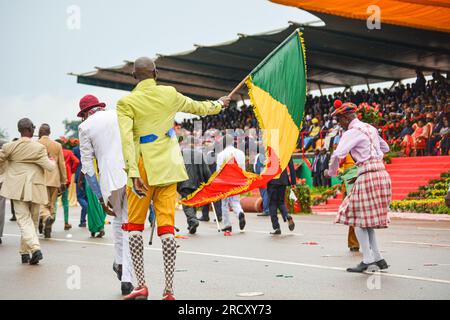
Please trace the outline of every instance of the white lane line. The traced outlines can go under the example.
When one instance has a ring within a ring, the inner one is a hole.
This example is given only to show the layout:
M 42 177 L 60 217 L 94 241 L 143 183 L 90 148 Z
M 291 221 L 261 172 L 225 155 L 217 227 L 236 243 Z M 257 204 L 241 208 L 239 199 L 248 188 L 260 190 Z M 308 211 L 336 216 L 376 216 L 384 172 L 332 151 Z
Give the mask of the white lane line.
M 246 232 L 253 233 L 258 233 L 263 234 L 270 235 L 270 231 L 252 230 L 247 230 L 247 229 L 242 232 L 244 233 L 248 233 Z M 281 237 L 286 236 L 305 236 L 302 234 L 298 233 L 294 233 L 286 231 L 285 233 L 282 233 Z
M 434 243 L 418 242 L 400 241 L 392 241 L 392 243 L 405 244 L 422 245 L 428 246 L 443 247 L 450 247 L 450 244 L 442 244 Z
M 418 230 L 434 231 L 450 231 L 450 228 L 438 228 L 422 227 L 417 227 Z
M 346 268 L 303 263 L 277 260 L 266 259 L 219 254 L 199 252 L 182 250 L 178 250 L 179 253 L 201 256 L 204 256 L 220 258 L 258 262 L 279 264 L 297 266 L 309 268 L 322 269 L 329 270 L 342 271 L 346 271 Z M 420 277 L 397 274 L 388 273 L 382 272 L 377 272 L 373 273 L 366 273 L 372 275 L 374 274 L 382 276 L 405 279 L 437 283 L 446 284 L 450 285 L 450 280 L 439 279 Z M 59 239 L 51 238 L 46 241 L 54 241 L 84 244 L 108 246 L 115 246 L 111 243 L 103 243 L 77 240 Z M 150 251 L 157 251 L 161 252 L 163 249 L 145 247 L 144 249 Z M 16 237 L 20 237 L 20 235 L 10 234 L 4 234 L 4 236 Z

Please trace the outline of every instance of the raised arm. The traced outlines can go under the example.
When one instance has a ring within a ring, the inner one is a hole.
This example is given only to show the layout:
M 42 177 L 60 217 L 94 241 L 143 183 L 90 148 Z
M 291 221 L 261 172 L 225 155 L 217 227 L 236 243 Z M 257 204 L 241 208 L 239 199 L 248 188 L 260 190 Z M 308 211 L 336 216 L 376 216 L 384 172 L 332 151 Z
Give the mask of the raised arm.
M 179 93 L 173 88 L 171 88 L 173 96 L 173 106 L 175 106 L 177 112 L 182 112 L 189 113 L 200 116 L 213 115 L 220 113 L 222 109 L 222 104 L 218 101 L 204 101 L 202 102 L 196 101 Z
M 121 99 L 117 105 L 117 110 L 118 120 L 121 137 L 123 153 L 125 164 L 125 168 L 128 174 L 128 178 L 139 178 L 140 176 L 138 166 L 136 159 L 134 140 L 133 132 L 134 120 L 134 115 L 129 105 Z

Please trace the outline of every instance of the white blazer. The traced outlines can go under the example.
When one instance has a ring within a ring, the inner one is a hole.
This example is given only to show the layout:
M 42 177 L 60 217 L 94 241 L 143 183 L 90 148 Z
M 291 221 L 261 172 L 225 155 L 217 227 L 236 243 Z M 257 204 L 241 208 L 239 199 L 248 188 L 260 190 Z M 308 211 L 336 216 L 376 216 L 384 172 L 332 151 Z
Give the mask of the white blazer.
M 82 167 L 82 172 L 90 176 L 95 175 L 94 159 L 96 159 L 98 167 L 100 180 L 100 187 L 104 201 L 107 202 L 112 192 L 123 188 L 127 183 L 127 175 L 124 169 L 125 165 L 123 155 L 117 114 L 115 110 L 108 110 L 106 111 L 99 111 L 80 124 L 79 128 L 80 148 Z

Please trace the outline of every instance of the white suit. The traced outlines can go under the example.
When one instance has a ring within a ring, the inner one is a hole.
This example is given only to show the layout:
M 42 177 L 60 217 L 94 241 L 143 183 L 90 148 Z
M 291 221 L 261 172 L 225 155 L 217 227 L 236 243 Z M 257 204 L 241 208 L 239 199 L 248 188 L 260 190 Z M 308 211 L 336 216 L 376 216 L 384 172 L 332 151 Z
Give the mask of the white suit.
M 235 158 L 239 166 L 245 171 L 245 156 L 244 152 L 232 146 L 228 146 L 221 152 L 217 156 L 217 170 L 219 170 L 223 164 L 228 161 L 233 157 Z M 240 204 L 240 197 L 241 196 L 237 195 L 226 198 L 222 200 L 222 210 L 223 222 L 225 227 L 230 227 L 231 223 L 229 214 L 230 206 L 237 218 L 243 210 Z
M 82 172 L 87 175 L 91 176 L 95 176 L 96 172 L 94 165 L 94 157 L 97 161 L 99 176 L 101 193 L 105 203 L 110 202 L 116 215 L 113 221 L 115 252 L 115 262 L 122 265 L 122 282 L 132 282 L 132 267 L 131 256 L 129 251 L 128 234 L 122 230 L 122 225 L 128 222 L 128 214 L 126 190 L 127 175 L 124 169 L 125 166 L 122 151 L 121 139 L 118 124 L 118 118 L 115 110 L 110 110 L 106 111 L 99 111 L 92 115 L 79 126 L 80 149 L 82 166 Z

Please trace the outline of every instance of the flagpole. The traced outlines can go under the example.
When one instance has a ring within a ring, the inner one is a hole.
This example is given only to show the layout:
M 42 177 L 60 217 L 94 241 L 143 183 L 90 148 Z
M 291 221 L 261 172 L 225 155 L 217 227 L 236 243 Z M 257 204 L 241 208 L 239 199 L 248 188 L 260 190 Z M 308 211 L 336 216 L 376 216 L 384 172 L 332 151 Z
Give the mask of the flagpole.
M 237 93 L 245 83 L 250 77 L 250 74 L 260 69 L 273 55 L 289 41 L 290 41 L 292 37 L 300 32 L 300 28 L 298 28 L 280 44 L 265 58 L 261 61 L 261 63 L 254 68 L 251 73 L 244 78 L 231 92 L 228 96 L 231 99 L 233 95 Z
M 250 75 L 246 76 L 231 92 L 231 93 L 228 94 L 228 97 L 231 99 L 233 95 L 234 95 L 238 92 L 248 79 L 249 79 Z

